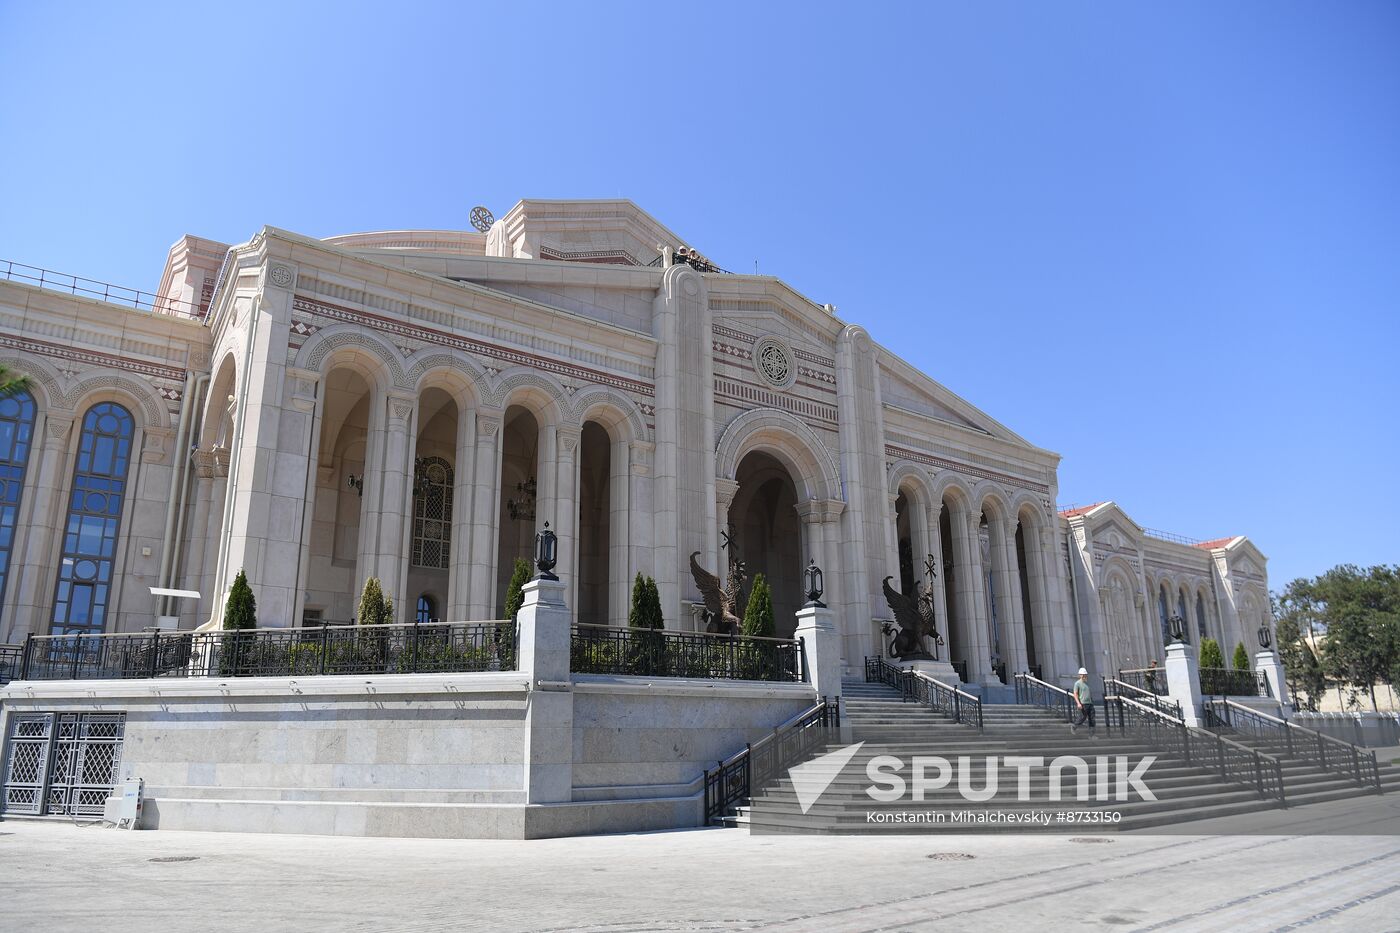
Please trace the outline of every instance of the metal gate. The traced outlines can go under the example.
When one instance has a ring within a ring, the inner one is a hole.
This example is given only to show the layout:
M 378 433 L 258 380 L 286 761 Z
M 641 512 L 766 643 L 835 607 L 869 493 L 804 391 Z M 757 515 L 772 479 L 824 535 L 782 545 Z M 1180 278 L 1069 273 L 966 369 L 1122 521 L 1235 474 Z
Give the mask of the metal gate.
M 118 777 L 126 714 L 70 713 L 12 714 L 6 752 L 3 811 L 10 814 L 102 817 L 106 797 L 113 793 Z

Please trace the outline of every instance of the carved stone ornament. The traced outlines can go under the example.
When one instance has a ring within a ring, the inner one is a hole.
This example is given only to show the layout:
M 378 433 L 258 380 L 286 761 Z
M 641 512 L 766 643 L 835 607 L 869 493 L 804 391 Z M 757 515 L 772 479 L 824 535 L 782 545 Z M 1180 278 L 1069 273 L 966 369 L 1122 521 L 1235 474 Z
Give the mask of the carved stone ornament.
M 762 380 L 775 388 L 784 389 L 791 387 L 797 378 L 796 365 L 792 351 L 784 342 L 774 336 L 764 336 L 755 343 L 752 353 L 755 369 Z
M 290 266 L 279 264 L 272 266 L 269 272 L 269 281 L 274 285 L 280 288 L 287 288 L 292 285 L 294 278 L 294 273 Z

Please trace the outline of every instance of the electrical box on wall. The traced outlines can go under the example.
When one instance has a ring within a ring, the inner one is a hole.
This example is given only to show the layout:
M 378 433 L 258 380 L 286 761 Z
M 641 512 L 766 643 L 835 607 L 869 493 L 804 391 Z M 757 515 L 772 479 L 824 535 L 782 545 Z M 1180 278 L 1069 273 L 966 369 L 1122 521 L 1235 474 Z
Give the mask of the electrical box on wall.
M 120 787 L 120 796 L 107 797 L 104 806 L 104 819 L 118 828 L 134 829 L 138 828 L 143 806 L 144 781 L 140 778 L 127 778 Z

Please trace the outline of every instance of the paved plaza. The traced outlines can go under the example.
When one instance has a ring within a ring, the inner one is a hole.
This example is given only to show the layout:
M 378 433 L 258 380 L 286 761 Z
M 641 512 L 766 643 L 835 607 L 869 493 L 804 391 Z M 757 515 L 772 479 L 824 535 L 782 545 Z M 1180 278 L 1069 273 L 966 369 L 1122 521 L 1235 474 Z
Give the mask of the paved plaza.
M 709 930 L 820 931 L 1062 929 L 1271 931 L 1275 930 L 1400 930 L 1400 840 L 1393 836 L 1092 836 L 1112 842 L 1085 842 L 1066 835 L 763 837 L 740 830 L 705 830 L 536 841 L 455 841 L 170 832 L 127 832 L 69 824 L 10 821 L 0 824 L 0 877 L 5 878 L 0 930 L 53 932 L 294 931 L 579 931 Z M 1276 826 L 1305 825 L 1324 812 L 1344 822 L 1352 801 L 1276 815 Z

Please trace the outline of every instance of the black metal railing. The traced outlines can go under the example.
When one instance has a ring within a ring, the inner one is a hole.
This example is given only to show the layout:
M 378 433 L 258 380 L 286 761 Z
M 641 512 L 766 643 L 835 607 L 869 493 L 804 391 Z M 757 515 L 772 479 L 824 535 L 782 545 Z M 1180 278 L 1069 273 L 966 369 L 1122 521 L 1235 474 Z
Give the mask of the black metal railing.
M 830 737 L 827 730 L 840 725 L 840 698 L 832 700 L 824 697 L 818 703 L 756 742 L 748 744 L 731 758 L 717 762 L 716 768 L 705 770 L 703 777 L 705 818 L 706 825 L 713 824 L 750 800 L 754 792 L 764 787 L 780 775 L 785 768 L 806 758 L 815 750 L 825 745 Z
M 172 678 L 472 672 L 517 669 L 517 629 L 511 621 L 496 622 L 350 626 L 325 625 L 313 628 L 123 634 L 30 636 L 24 646 L 19 679 L 34 680 Z
M 1164 696 L 1168 693 L 1165 669 L 1157 667 L 1139 669 L 1120 669 L 1117 673 L 1116 680 L 1147 693 L 1158 696 Z
M 1017 703 L 1037 706 L 1054 712 L 1067 722 L 1073 722 L 1076 709 L 1076 704 L 1070 692 L 1048 683 L 1029 673 L 1016 673 L 1014 677 L 1015 694 Z
M 1112 678 L 1103 678 L 1103 693 L 1104 697 L 1122 695 L 1151 707 L 1162 713 L 1178 720 L 1184 721 L 1184 715 L 1179 702 L 1168 697 L 1155 694 L 1126 682 Z
M 983 728 L 983 708 L 980 699 L 960 689 L 933 679 L 923 672 L 898 668 L 890 664 L 884 657 L 872 656 L 865 659 L 866 682 L 881 682 L 900 690 L 904 701 L 913 700 L 945 715 L 955 722 L 972 726 L 980 732 Z
M 1108 732 L 1132 733 L 1145 739 L 1152 745 L 1185 762 L 1215 772 L 1223 781 L 1248 785 L 1262 797 L 1277 800 L 1280 806 L 1287 806 L 1281 761 L 1276 757 L 1225 738 L 1217 733 L 1191 727 L 1145 704 L 1121 695 L 1105 697 L 1105 725 Z
M 1202 695 L 1270 697 L 1271 693 L 1266 676 L 1262 671 L 1204 667 L 1199 669 L 1199 682 Z
M 166 297 L 143 291 L 7 260 L 0 260 L 0 279 L 18 281 L 42 288 L 127 306 L 140 311 L 169 314 L 199 320 L 205 315 L 200 306 L 186 300 Z
M 4 685 L 13 679 L 18 678 L 22 664 L 23 650 L 23 645 L 0 645 L 0 685 Z
M 571 641 L 571 671 L 576 673 L 796 682 L 805 680 L 802 639 L 791 640 L 580 624 L 574 626 Z
M 1375 752 L 1224 699 L 1207 701 L 1203 703 L 1207 728 L 1228 729 L 1266 745 L 1272 753 L 1308 761 L 1323 769 L 1346 775 L 1358 784 L 1382 792 L 1379 767 Z

